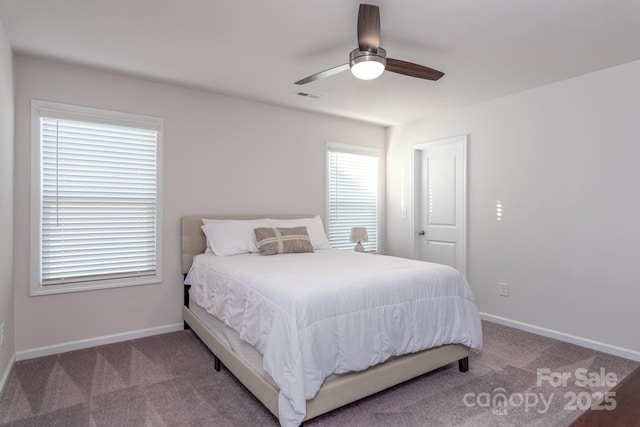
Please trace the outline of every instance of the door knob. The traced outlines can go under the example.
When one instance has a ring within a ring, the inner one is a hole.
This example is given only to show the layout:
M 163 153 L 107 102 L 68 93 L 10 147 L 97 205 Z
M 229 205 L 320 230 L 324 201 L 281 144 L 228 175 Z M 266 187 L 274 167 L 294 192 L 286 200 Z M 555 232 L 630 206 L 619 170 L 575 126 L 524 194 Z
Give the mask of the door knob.
M 418 234 L 422 236 L 425 235 L 425 231 L 424 230 L 420 230 Z

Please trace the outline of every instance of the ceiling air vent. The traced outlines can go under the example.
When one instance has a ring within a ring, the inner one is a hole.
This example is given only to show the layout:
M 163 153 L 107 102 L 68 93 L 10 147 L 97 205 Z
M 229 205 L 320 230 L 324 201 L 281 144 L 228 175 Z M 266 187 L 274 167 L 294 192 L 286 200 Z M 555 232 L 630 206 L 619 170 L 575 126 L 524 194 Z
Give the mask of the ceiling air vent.
M 314 99 L 318 99 L 322 96 L 302 91 L 298 91 L 294 93 L 296 94 L 295 95 L 308 98 Z

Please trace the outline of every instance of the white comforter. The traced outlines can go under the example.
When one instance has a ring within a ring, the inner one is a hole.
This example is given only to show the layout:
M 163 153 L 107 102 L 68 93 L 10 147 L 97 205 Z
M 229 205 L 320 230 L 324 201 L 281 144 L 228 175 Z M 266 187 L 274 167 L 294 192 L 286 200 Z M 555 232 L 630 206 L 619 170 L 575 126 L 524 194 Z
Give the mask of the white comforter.
M 477 351 L 481 351 L 482 335 L 479 314 L 470 288 L 464 277 L 455 269 L 442 265 L 393 257 L 327 249 L 310 253 L 267 256 L 252 254 L 223 257 L 205 254 L 197 256 L 185 283 L 192 285 L 191 294 L 197 303 L 239 333 L 241 337 L 263 354 L 263 367 L 279 387 L 279 418 L 282 426 L 299 426 L 305 415 L 306 400 L 313 398 L 326 378 L 331 374 L 362 370 L 396 356 L 450 343 L 461 343 Z

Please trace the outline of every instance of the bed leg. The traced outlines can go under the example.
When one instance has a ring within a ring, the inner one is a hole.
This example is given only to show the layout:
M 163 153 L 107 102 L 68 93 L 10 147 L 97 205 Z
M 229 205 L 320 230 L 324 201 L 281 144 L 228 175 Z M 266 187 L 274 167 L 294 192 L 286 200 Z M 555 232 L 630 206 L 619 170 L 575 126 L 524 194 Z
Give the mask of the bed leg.
M 185 321 L 183 322 L 184 326 L 184 330 L 189 330 L 191 329 L 187 322 Z
M 214 370 L 215 368 L 216 372 L 220 372 L 221 370 L 221 363 L 220 359 L 216 358 L 218 357 L 214 355 Z
M 458 360 L 459 371 L 462 372 L 467 372 L 469 369 L 469 359 L 470 358 L 466 357 L 465 358 Z

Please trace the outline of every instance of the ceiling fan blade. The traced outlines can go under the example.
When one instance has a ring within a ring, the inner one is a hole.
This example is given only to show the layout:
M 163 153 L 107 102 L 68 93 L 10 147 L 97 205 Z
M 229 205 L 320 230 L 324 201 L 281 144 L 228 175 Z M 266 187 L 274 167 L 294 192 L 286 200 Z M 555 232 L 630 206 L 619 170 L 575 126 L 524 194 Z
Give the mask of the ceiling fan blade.
M 347 70 L 350 68 L 348 62 L 347 64 L 343 64 L 323 71 L 312 75 L 298 81 L 294 83 L 298 85 L 303 85 L 314 81 L 334 75 Z
M 405 61 L 389 58 L 387 58 L 385 70 L 408 76 L 430 80 L 437 81 L 445 74 L 443 72 L 430 68 Z
M 360 4 L 359 8 L 357 28 L 359 51 L 366 51 L 377 52 L 380 42 L 380 20 L 379 7 L 374 5 L 364 4 Z

